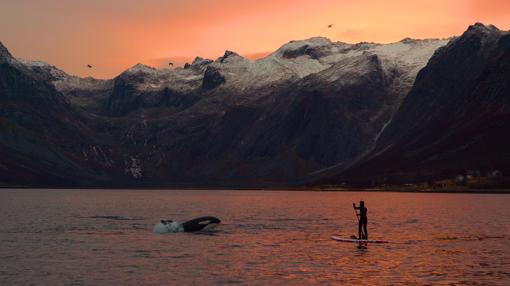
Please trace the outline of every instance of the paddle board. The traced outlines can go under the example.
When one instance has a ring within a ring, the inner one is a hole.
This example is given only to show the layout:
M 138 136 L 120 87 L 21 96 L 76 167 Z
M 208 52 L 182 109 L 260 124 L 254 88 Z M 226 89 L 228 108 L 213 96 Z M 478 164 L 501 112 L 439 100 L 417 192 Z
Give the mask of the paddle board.
M 374 240 L 358 239 L 348 238 L 344 238 L 337 236 L 331 236 L 331 239 L 342 242 L 361 243 L 389 243 L 389 241 L 383 240 Z

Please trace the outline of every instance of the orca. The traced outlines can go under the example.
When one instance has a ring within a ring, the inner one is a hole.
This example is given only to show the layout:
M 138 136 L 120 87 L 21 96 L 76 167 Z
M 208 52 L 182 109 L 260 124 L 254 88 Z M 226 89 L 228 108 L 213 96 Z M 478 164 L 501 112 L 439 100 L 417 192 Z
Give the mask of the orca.
M 222 221 L 215 217 L 211 216 L 203 216 L 205 217 L 200 217 L 187 221 L 183 223 L 182 224 L 185 233 L 186 232 L 192 232 L 204 230 L 210 230 L 214 228 L 219 224 L 222 223 L 220 222 Z
M 217 225 L 221 223 L 221 220 L 215 217 L 211 216 L 203 216 L 205 217 L 200 217 L 187 221 L 183 223 L 179 223 L 172 220 L 161 220 L 160 223 L 156 224 L 153 230 L 156 233 L 181 232 L 190 232 L 205 231 L 214 229 Z

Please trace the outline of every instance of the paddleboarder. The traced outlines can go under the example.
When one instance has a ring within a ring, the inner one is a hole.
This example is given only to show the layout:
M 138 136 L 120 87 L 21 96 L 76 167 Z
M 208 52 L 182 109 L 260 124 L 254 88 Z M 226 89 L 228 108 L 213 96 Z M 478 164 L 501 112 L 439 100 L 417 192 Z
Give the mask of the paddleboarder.
M 353 203 L 353 208 L 354 208 L 359 221 L 358 230 L 359 235 L 358 238 L 361 239 L 368 239 L 367 224 L 367 213 L 368 209 L 365 206 L 364 201 L 360 201 L 359 206 L 357 208 L 355 203 Z M 359 215 L 357 211 L 357 210 L 359 210 Z M 364 233 L 363 237 L 362 233 Z

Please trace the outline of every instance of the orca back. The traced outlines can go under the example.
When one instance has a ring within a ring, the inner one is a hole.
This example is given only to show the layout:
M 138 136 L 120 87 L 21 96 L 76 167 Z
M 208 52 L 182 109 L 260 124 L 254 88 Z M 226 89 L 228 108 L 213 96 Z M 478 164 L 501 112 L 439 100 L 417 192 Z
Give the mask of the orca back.
M 182 226 L 185 232 L 192 232 L 211 229 L 218 225 L 222 221 L 217 218 L 212 216 L 205 216 L 203 217 L 199 217 L 182 223 Z

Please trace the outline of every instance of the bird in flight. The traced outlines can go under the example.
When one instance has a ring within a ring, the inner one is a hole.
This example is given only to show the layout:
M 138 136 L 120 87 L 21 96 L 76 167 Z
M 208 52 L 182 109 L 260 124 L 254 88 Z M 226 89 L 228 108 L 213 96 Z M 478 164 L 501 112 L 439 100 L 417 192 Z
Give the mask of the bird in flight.
M 334 24 L 330 24 L 329 23 L 328 28 L 332 28 Z
M 172 66 L 172 68 L 174 64 L 171 62 L 169 62 L 169 66 Z
M 92 65 L 88 64 L 87 66 L 88 68 L 92 68 Z

